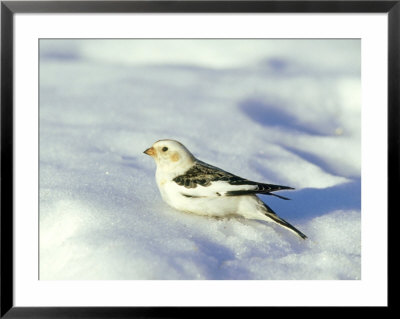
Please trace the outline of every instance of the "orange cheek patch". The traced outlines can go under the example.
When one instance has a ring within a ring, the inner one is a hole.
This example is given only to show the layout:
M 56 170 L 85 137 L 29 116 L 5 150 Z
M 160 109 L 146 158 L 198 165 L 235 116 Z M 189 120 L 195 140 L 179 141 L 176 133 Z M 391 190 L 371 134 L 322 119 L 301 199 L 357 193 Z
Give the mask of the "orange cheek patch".
M 178 161 L 180 157 L 178 153 L 173 153 L 175 154 L 172 154 L 170 158 L 172 160 L 170 161 L 177 162 Z

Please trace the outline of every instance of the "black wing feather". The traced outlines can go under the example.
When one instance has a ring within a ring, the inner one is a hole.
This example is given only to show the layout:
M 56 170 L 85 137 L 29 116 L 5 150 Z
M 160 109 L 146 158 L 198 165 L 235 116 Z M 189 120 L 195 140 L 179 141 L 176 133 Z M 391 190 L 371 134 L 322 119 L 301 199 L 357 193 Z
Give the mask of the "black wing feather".
M 269 206 L 264 203 L 263 203 L 266 209 L 265 215 L 267 216 L 277 223 L 293 231 L 294 232 L 303 239 L 307 239 L 307 236 L 297 229 L 292 225 L 283 219 L 278 216 Z
M 260 194 L 269 195 L 277 197 L 281 199 L 288 200 L 290 200 L 291 199 L 280 195 L 278 195 L 270 192 L 276 191 L 277 190 L 268 191 L 264 191 L 262 192 L 256 189 L 257 190 L 248 190 L 230 191 L 226 192 L 225 196 L 238 196 L 243 195 Z M 284 188 L 287 189 L 294 189 L 292 188 Z
M 173 179 L 177 184 L 185 187 L 186 188 L 195 188 L 199 185 L 206 187 L 215 181 L 225 181 L 232 185 L 255 185 L 258 187 L 253 190 L 246 190 L 230 191 L 226 193 L 226 196 L 235 196 L 255 194 L 264 194 L 276 196 L 283 199 L 289 199 L 285 197 L 273 194 L 271 192 L 282 190 L 290 190 L 294 188 L 286 186 L 270 184 L 260 183 L 248 180 L 235 175 L 198 160 L 197 161 L 194 166 L 188 170 L 185 174 L 177 176 Z

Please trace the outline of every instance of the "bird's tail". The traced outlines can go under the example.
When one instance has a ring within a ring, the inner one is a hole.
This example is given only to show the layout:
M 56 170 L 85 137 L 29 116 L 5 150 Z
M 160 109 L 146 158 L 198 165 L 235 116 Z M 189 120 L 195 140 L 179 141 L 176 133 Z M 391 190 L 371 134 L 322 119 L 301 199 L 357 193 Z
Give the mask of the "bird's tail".
M 303 239 L 305 239 L 308 237 L 307 236 L 290 224 L 281 218 L 268 206 L 264 203 L 263 202 L 265 210 L 264 213 L 264 214 L 271 219 L 276 223 L 288 229 L 293 232 L 297 235 Z

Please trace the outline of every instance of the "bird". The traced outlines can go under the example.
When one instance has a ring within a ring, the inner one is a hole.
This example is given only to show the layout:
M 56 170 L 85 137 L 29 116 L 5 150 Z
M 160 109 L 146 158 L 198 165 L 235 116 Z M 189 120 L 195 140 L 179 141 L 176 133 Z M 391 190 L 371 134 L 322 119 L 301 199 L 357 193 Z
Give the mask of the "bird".
M 282 190 L 293 190 L 294 188 L 288 186 L 260 183 L 243 178 L 197 159 L 182 143 L 172 139 L 163 139 L 157 141 L 149 148 L 143 152 L 153 158 L 156 164 L 156 172 L 155 176 L 157 185 L 162 198 L 167 204 L 177 210 L 198 215 L 221 218 L 235 216 L 275 223 L 291 231 L 303 239 L 307 239 L 307 236 L 276 214 L 267 204 L 260 200 L 257 194 L 271 195 L 285 200 L 289 198 L 273 193 Z

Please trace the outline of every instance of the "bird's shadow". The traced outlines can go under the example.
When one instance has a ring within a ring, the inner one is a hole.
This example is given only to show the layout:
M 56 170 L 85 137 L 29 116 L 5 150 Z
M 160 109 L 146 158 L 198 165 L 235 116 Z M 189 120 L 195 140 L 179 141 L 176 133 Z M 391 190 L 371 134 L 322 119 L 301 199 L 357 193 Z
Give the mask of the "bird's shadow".
M 341 184 L 327 188 L 322 189 L 306 188 L 299 190 L 280 192 L 278 193 L 290 198 L 290 200 L 284 200 L 271 196 L 263 195 L 259 197 L 268 204 L 279 216 L 293 220 L 300 219 L 307 219 L 323 215 L 336 210 L 361 210 L 361 179 L 359 178 L 346 183 Z

